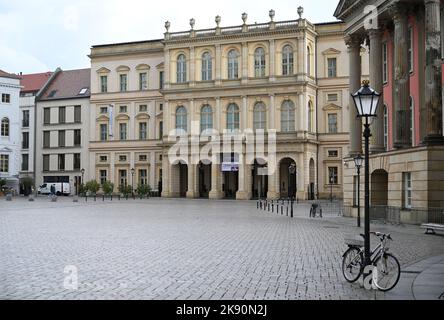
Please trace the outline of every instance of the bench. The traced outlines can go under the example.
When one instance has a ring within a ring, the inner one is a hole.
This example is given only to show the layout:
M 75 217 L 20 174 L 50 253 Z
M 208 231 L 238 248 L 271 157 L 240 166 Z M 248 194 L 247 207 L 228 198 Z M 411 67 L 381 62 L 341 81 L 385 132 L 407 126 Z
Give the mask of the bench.
M 423 224 L 421 227 L 421 228 L 426 229 L 426 234 L 436 234 L 436 231 L 444 231 L 444 225 L 440 224 Z

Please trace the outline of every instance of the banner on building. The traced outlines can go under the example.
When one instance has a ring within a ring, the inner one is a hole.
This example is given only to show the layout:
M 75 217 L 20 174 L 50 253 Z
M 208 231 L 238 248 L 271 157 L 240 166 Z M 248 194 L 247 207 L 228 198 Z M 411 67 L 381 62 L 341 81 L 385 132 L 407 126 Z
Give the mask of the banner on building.
M 109 136 L 112 137 L 113 137 L 113 129 L 114 115 L 113 117 L 114 111 L 114 107 L 113 105 L 109 105 L 108 107 L 109 121 Z

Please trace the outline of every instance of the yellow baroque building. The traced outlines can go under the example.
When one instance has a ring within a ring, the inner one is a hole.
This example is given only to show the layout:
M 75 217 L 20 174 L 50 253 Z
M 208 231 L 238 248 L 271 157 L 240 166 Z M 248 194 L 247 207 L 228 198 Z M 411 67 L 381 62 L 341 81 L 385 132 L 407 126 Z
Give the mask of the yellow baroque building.
M 91 118 L 90 169 L 98 180 L 109 179 L 116 185 L 148 183 L 164 197 L 177 197 L 245 200 L 259 197 L 272 199 L 293 196 L 303 199 L 342 197 L 343 158 L 348 154 L 349 101 L 348 82 L 348 55 L 344 40 L 344 24 L 340 22 L 313 24 L 301 17 L 292 21 L 274 22 L 274 12 L 270 11 L 270 22 L 259 24 L 247 24 L 247 14 L 242 15 L 243 25 L 231 27 L 220 27 L 220 16 L 216 17 L 216 28 L 195 31 L 195 19 L 190 20 L 191 29 L 184 32 L 170 32 L 170 22 L 165 23 L 166 31 L 162 40 L 98 46 L 92 48 Z M 230 135 L 234 132 L 265 132 L 265 151 L 263 155 L 251 152 L 250 141 L 243 138 L 238 147 L 227 151 L 218 143 L 207 158 L 199 156 L 207 144 L 199 141 L 196 149 L 190 143 L 209 129 Z M 181 148 L 187 150 L 186 156 L 172 158 L 171 150 L 184 136 L 188 142 Z M 363 76 L 368 68 L 368 53 L 362 49 Z M 147 138 L 142 140 L 140 130 L 147 121 Z M 270 136 L 277 137 L 273 147 L 267 143 Z M 139 161 L 139 155 L 146 155 L 144 162 Z M 149 178 L 143 181 L 146 171 Z

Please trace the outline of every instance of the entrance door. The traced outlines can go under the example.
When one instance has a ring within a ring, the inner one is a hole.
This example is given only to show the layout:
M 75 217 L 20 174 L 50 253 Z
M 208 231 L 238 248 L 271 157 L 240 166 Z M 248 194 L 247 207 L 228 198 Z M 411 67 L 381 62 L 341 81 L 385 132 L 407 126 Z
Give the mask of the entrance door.
M 179 172 L 180 193 L 180 197 L 184 197 L 185 199 L 188 188 L 188 166 L 185 164 L 181 164 L 183 163 L 179 164 L 179 168 L 180 174 Z
M 223 189 L 225 196 L 226 199 L 234 199 L 236 198 L 236 194 L 238 190 L 238 172 L 225 172 L 224 175 L 224 182 Z
M 198 167 L 199 173 L 199 197 L 202 198 L 209 198 L 209 193 L 211 189 L 211 164 L 205 166 L 202 162 Z

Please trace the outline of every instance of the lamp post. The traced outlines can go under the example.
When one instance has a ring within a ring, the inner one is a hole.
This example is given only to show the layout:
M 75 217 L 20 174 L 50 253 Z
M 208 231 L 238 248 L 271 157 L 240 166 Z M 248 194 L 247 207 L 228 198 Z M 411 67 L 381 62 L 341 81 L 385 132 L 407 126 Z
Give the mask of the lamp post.
M 85 169 L 82 168 L 81 171 L 82 178 L 81 181 L 82 186 L 84 183 L 84 179 Z
M 296 173 L 296 166 L 293 162 L 289 167 L 289 172 L 290 176 Z M 291 218 L 293 218 L 294 214 L 293 210 L 293 206 L 294 198 L 293 191 L 292 189 L 291 198 Z M 289 185 L 290 187 L 290 184 Z
M 371 264 L 370 255 L 370 222 L 369 209 L 370 205 L 369 178 L 369 139 L 371 136 L 369 118 L 376 117 L 376 113 L 380 96 L 381 95 L 369 86 L 369 81 L 363 81 L 362 87 L 357 92 L 352 95 L 358 115 L 358 118 L 363 118 L 365 119 L 363 135 L 365 139 L 365 191 L 365 228 L 364 250 L 365 258 L 364 265 L 366 266 Z
M 357 205 L 358 209 L 357 226 L 359 228 L 361 227 L 361 223 L 360 206 L 360 170 L 362 166 L 364 159 L 361 155 L 360 153 L 358 156 L 354 158 L 355 165 L 357 172 Z
M 134 199 L 134 181 L 135 169 L 133 168 L 131 169 L 132 181 L 132 196 Z

